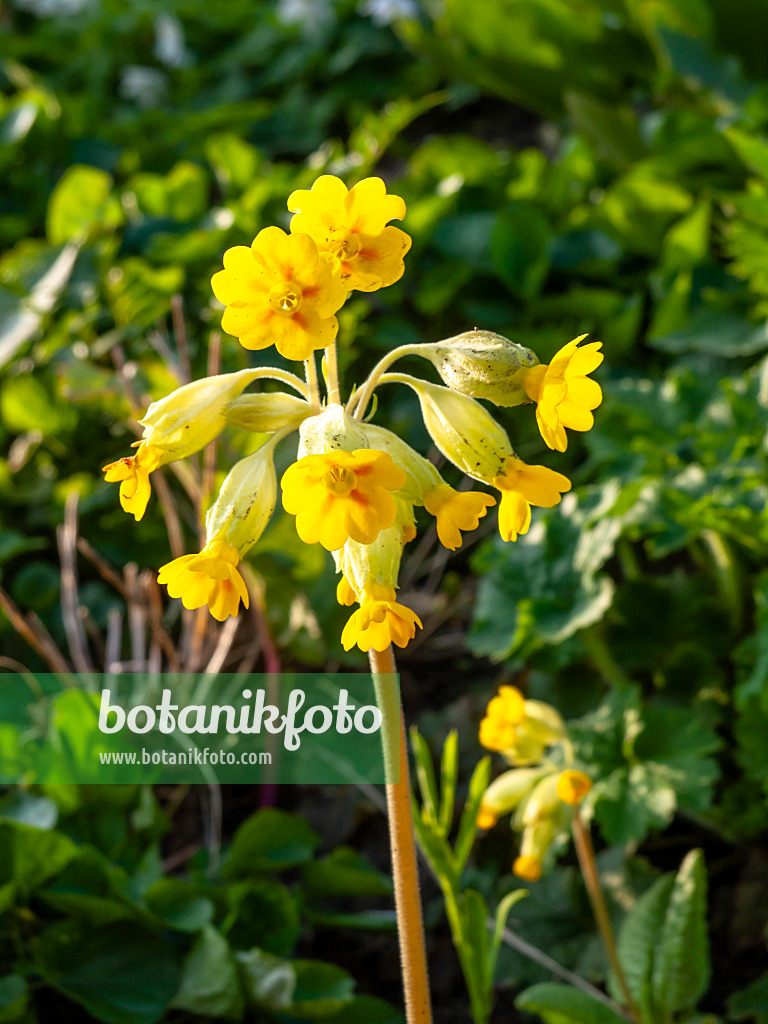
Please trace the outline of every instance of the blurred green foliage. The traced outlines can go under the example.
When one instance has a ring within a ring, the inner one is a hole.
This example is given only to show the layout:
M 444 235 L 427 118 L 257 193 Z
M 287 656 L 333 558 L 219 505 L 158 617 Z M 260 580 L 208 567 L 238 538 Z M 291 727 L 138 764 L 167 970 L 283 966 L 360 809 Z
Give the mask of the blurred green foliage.
M 33 613 L 65 653 L 56 535 L 68 493 L 78 492 L 81 534 L 112 564 L 157 567 L 168 559 L 168 538 L 156 499 L 140 524 L 125 516 L 98 471 L 135 440 L 128 420 L 180 382 L 187 356 L 194 376 L 203 376 L 220 312 L 208 285 L 226 247 L 248 242 L 263 225 L 288 223 L 285 197 L 326 171 L 353 182 L 375 171 L 406 199 L 413 245 L 403 282 L 372 297 L 352 299 L 341 313 L 341 370 L 347 385 L 361 379 L 382 351 L 413 340 L 436 340 L 479 325 L 532 347 L 545 362 L 566 340 L 586 332 L 605 342 L 604 399 L 595 428 L 555 462 L 538 437 L 532 415 L 501 415 L 522 458 L 566 469 L 577 486 L 557 509 L 536 512 L 530 533 L 513 546 L 485 539 L 468 559 L 459 551 L 441 591 L 425 595 L 426 653 L 438 664 L 442 631 L 466 627 L 467 595 L 476 596 L 468 646 L 482 661 L 449 662 L 457 681 L 474 692 L 468 718 L 475 723 L 500 671 L 527 673 L 528 693 L 559 705 L 595 778 L 592 812 L 606 843 L 646 854 L 614 868 L 613 909 L 620 918 L 666 862 L 659 833 L 725 857 L 711 882 L 744 925 L 743 943 L 759 950 L 765 923 L 743 917 L 735 851 L 758 851 L 768 823 L 768 540 L 766 462 L 768 383 L 768 7 L 759 0 L 427 0 L 389 26 L 376 24 L 353 0 L 301 3 L 15 0 L 0 11 L 0 241 L 0 584 L 23 613 Z M 337 968 L 290 960 L 304 913 L 291 889 L 261 876 L 262 864 L 232 875 L 250 827 L 237 834 L 221 880 L 161 878 L 157 860 L 160 816 L 150 796 L 106 791 L 74 796 L 66 814 L 45 796 L 6 797 L 0 864 L 0 1020 L 35 1020 L 27 993 L 42 981 L 108 1023 L 158 1020 L 172 1000 L 178 1014 L 238 1017 L 246 1003 L 305 1018 L 388 1021 L 390 1011 L 356 996 Z M 340 651 L 332 566 L 320 551 L 296 544 L 292 521 L 278 515 L 250 560 L 265 584 L 269 624 L 284 658 L 298 665 L 359 664 Z M 607 975 L 568 867 L 543 880 L 513 914 L 527 935 L 596 981 Z M 765 983 L 748 970 L 720 983 L 710 1009 L 733 1020 L 766 1019 Z M 308 844 L 301 885 L 348 891 L 370 875 L 350 851 L 314 861 Z M 490 836 L 480 845 L 473 887 L 486 898 L 507 888 L 508 848 Z M 388 390 L 380 395 L 381 419 L 413 442 L 424 441 L 411 397 Z M 123 599 L 83 565 L 80 597 L 100 631 Z M 7 618 L 0 617 L 2 657 L 39 669 L 44 665 Z M 515 986 L 546 978 L 502 948 L 498 977 Z M 442 707 L 441 680 L 406 652 L 403 662 Z M 235 370 L 260 357 L 223 338 L 222 369 Z M 196 545 L 194 511 L 173 479 L 187 549 Z M 136 1006 L 125 972 L 146 972 L 150 1002 Z M 556 997 L 540 991 L 529 1007 L 563 1021 Z M 421 728 L 429 740 L 443 732 L 450 709 Z M 220 444 L 220 470 L 240 454 L 228 437 Z M 764 880 L 746 902 L 767 902 Z M 96 994 L 95 976 L 110 978 L 107 994 Z M 259 934 L 255 921 L 281 922 Z

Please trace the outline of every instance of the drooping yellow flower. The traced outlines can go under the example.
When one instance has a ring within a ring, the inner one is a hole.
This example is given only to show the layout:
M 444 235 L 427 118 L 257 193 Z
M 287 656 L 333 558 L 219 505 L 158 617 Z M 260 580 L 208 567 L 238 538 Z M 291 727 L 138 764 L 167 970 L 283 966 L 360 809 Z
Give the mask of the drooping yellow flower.
M 305 360 L 314 350 L 326 347 L 334 342 L 339 326 L 335 314 L 345 301 L 347 291 L 341 280 L 341 269 L 337 260 L 327 253 L 320 253 L 315 242 L 306 234 L 287 234 L 278 227 L 268 227 L 260 231 L 250 247 L 235 246 L 224 253 L 224 269 L 212 277 L 213 294 L 227 307 L 222 317 L 222 330 L 238 338 L 245 349 L 262 350 L 273 344 L 284 357 L 291 360 Z
M 395 520 L 396 508 L 391 492 L 399 490 L 405 484 L 405 475 L 387 453 L 368 449 L 349 452 L 337 450 L 326 453 L 305 456 L 288 468 L 281 481 L 284 509 L 296 517 L 297 532 L 305 543 L 320 543 L 329 551 L 340 549 L 349 538 L 361 544 L 371 544 L 382 530 L 391 526 Z
M 438 537 L 442 545 L 450 550 L 454 550 L 462 545 L 461 531 L 470 531 L 477 528 L 480 518 L 486 514 L 487 508 L 496 504 L 495 498 L 478 491 L 460 492 L 443 482 L 424 495 L 424 504 L 427 511 L 435 517 Z
M 517 687 L 501 686 L 497 695 L 488 704 L 485 716 L 480 724 L 479 741 L 486 749 L 501 752 L 510 763 L 521 765 L 533 764 L 541 759 L 546 747 L 561 740 L 565 734 L 565 727 L 561 717 L 554 708 L 544 702 L 526 699 Z
M 513 873 L 525 881 L 534 882 L 541 878 L 543 862 L 549 848 L 558 830 L 556 822 L 551 818 L 547 818 L 524 828 L 521 841 L 520 854 L 513 863 Z
M 360 608 L 353 613 L 345 626 L 341 636 L 342 647 L 348 651 L 356 645 L 364 652 L 371 650 L 381 652 L 385 650 L 393 643 L 402 648 L 406 647 L 408 643 L 415 635 L 415 627 L 423 628 L 418 616 L 410 609 L 396 602 L 395 588 L 379 584 L 372 584 L 369 590 L 364 593 Z
M 343 574 L 337 585 L 336 596 L 338 604 L 342 606 L 351 606 L 358 602 L 358 595 L 346 576 Z
M 368 292 L 393 284 L 404 272 L 403 258 L 411 246 L 411 239 L 406 233 L 387 223 L 393 219 L 403 220 L 406 211 L 404 201 L 398 196 L 386 194 L 386 185 L 380 178 L 372 177 L 363 180 L 349 190 L 339 177 L 324 175 L 317 179 L 310 190 L 297 190 L 288 198 L 288 209 L 295 214 L 290 231 L 306 233 L 312 237 L 321 251 L 333 254 L 341 263 L 342 277 L 347 289 Z
M 563 452 L 567 449 L 566 428 L 581 431 L 588 431 L 594 424 L 593 410 L 602 402 L 602 392 L 599 384 L 588 377 L 602 362 L 601 343 L 593 342 L 581 348 L 577 347 L 586 335 L 582 335 L 562 347 L 550 363 L 536 366 L 521 372 L 521 382 L 528 397 L 537 403 L 536 419 L 543 439 L 551 449 Z
M 249 595 L 243 579 L 237 568 L 240 558 L 237 548 L 220 540 L 216 539 L 207 544 L 200 553 L 182 556 L 161 567 L 158 576 L 158 582 L 167 586 L 169 595 L 181 599 L 185 609 L 195 609 L 207 605 L 212 616 L 220 621 L 238 614 L 241 599 L 245 607 L 249 608 Z
M 525 798 L 544 775 L 550 770 L 546 767 L 540 768 L 515 768 L 505 772 L 492 782 L 483 795 L 476 823 L 479 829 L 487 829 L 493 826 L 501 815 L 506 814 L 515 809 Z
M 578 806 L 592 789 L 592 781 L 585 773 L 572 769 L 567 769 L 560 774 L 557 785 L 557 795 L 562 802 L 570 806 Z
M 561 494 L 570 490 L 571 482 L 563 475 L 544 466 L 530 466 L 515 457 L 507 457 L 503 472 L 493 479 L 493 485 L 501 491 L 501 499 L 499 511 L 499 530 L 503 541 L 515 541 L 518 535 L 528 532 L 531 520 L 531 505 L 548 508 L 560 503 Z
M 523 856 L 522 855 L 517 857 L 513 863 L 513 873 L 524 881 L 535 882 L 541 878 L 542 870 L 542 864 L 537 858 L 531 855 Z
M 134 515 L 136 521 L 142 520 L 151 494 L 151 485 L 148 477 L 162 462 L 164 454 L 162 450 L 141 442 L 135 455 L 120 459 L 103 467 L 106 482 L 120 482 L 120 500 L 123 510 Z

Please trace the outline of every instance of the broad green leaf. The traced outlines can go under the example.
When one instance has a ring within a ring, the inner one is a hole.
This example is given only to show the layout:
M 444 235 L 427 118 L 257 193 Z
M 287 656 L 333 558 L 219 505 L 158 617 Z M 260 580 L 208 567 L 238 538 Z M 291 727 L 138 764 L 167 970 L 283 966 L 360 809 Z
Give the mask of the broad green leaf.
M 674 882 L 674 875 L 668 874 L 659 879 L 637 900 L 622 925 L 617 942 L 617 953 L 629 988 L 645 1019 L 653 1019 L 652 989 L 651 984 L 655 958 L 660 945 L 662 930 L 670 896 Z M 621 990 L 614 977 L 610 987 L 616 998 L 621 998 Z
M 296 987 L 297 979 L 293 964 L 289 961 L 265 952 L 256 947 L 246 952 L 237 953 L 235 958 L 238 964 L 246 995 L 250 1002 L 273 1011 L 282 1011 L 291 1005 Z
M 113 227 L 120 223 L 122 216 L 119 205 L 109 197 L 113 181 L 109 174 L 96 168 L 83 165 L 72 165 L 63 175 L 54 189 L 49 200 L 46 227 L 47 238 L 51 244 L 57 245 L 80 239 L 96 226 Z
M 310 893 L 322 896 L 384 896 L 392 893 L 392 883 L 388 877 L 375 869 L 361 854 L 349 847 L 338 847 L 322 860 L 314 860 L 305 865 L 302 870 L 304 880 Z
M 199 1016 L 240 1018 L 243 1000 L 233 955 L 227 942 L 216 929 L 209 925 L 201 932 L 185 963 L 179 987 L 170 1004 L 172 1008 L 186 1010 Z
M 269 808 L 257 812 L 242 825 L 235 834 L 223 871 L 226 877 L 241 878 L 256 873 L 278 870 L 295 866 L 309 860 L 320 841 L 319 837 L 303 818 L 277 809 Z
M 66 836 L 56 831 L 36 828 L 16 822 L 4 822 L 0 819 L 0 885 L 12 882 L 23 891 L 30 892 L 42 883 L 56 875 L 77 855 L 78 847 Z
M 686 857 L 676 877 L 671 893 L 654 965 L 652 985 L 654 1003 L 667 1014 L 693 1009 L 707 987 L 711 973 L 706 920 L 706 871 L 701 850 L 693 850 Z
M 536 205 L 517 202 L 500 211 L 494 224 L 490 240 L 490 253 L 494 271 L 505 283 L 519 295 L 530 298 L 539 292 L 549 266 L 548 244 L 550 237 L 550 227 L 547 219 Z
M 18 1020 L 24 1017 L 28 1002 L 29 996 L 27 984 L 24 978 L 16 974 L 10 974 L 0 978 L 0 1024 Z
M 353 1000 L 354 983 L 352 978 L 340 968 L 332 964 L 313 960 L 294 960 L 292 964 L 296 977 L 296 987 L 293 994 L 293 1001 L 283 1012 L 290 1017 L 312 1020 L 318 1018 L 332 1017 Z
M 232 946 L 238 949 L 248 949 L 256 943 L 263 951 L 280 956 L 286 956 L 292 953 L 300 934 L 299 909 L 297 899 L 289 889 L 274 879 L 256 879 L 228 886 L 227 893 L 228 913 L 220 928 Z
M 735 993 L 728 999 L 728 1017 L 735 1020 L 752 1019 L 758 1024 L 768 1024 L 768 974 L 764 974 L 756 981 L 746 988 Z
M 613 1011 L 610 1007 L 578 989 L 552 983 L 543 983 L 527 989 L 518 996 L 514 1003 L 517 1008 L 536 1014 L 547 1024 L 626 1024 L 624 1017 Z
M 181 879 L 171 878 L 162 878 L 148 888 L 144 896 L 147 907 L 169 927 L 184 932 L 198 932 L 212 921 L 214 914 L 214 906 L 211 900 L 202 894 L 197 886 Z

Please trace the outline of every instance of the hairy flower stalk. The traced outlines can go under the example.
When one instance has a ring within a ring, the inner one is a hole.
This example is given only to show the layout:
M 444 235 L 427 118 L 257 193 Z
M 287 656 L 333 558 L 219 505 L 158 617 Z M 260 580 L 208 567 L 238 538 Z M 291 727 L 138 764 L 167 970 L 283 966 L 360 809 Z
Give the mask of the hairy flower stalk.
M 245 369 L 191 383 L 149 407 L 136 454 L 105 466 L 106 481 L 119 482 L 121 506 L 138 520 L 144 515 L 151 492 L 150 475 L 162 465 L 200 451 L 225 431 L 241 437 L 241 447 L 249 451 L 254 434 L 268 435 L 259 450 L 233 465 L 206 517 L 203 549 L 166 563 L 157 577 L 188 608 L 206 607 L 220 621 L 249 606 L 249 594 L 240 565 L 269 524 L 279 493 L 301 541 L 331 551 L 340 576 L 336 600 L 354 608 L 340 638 L 344 647 L 368 653 L 381 698 L 386 730 L 401 732 L 400 711 L 380 685 L 382 676 L 395 672 L 392 644 L 405 648 L 423 624 L 398 594 L 399 569 L 405 545 L 415 537 L 417 508 L 434 517 L 440 544 L 453 551 L 497 503 L 500 537 L 512 542 L 529 529 L 532 507 L 552 507 L 571 486 L 567 478 L 547 466 L 526 464 L 516 454 L 506 432 L 478 399 L 509 408 L 533 401 L 544 442 L 554 450 L 565 451 L 565 429 L 587 430 L 602 392 L 588 376 L 601 362 L 597 344 L 568 343 L 549 364 L 541 365 L 533 352 L 492 332 L 473 330 L 441 342 L 402 346 L 384 356 L 359 388 L 343 398 L 336 349 L 339 311 L 352 291 L 369 293 L 399 281 L 412 240 L 390 221 L 405 218 L 405 203 L 378 178 L 368 178 L 349 188 L 337 177 L 323 175 L 307 190 L 293 192 L 287 206 L 294 215 L 288 233 L 275 226 L 262 229 L 251 244 L 228 248 L 211 285 L 223 308 L 222 329 L 249 351 L 275 347 L 282 356 L 303 365 L 304 379 L 276 368 Z M 523 837 L 519 868 L 530 878 L 541 867 L 556 819 L 583 798 L 588 780 L 566 764 L 555 782 L 536 763 L 553 743 L 567 744 L 561 721 L 535 703 L 503 692 L 482 730 L 488 746 L 516 759 L 518 776 L 491 785 L 481 810 L 481 823 L 487 828 L 501 813 L 516 808 Z M 410 813 L 410 793 L 403 740 L 399 766 L 388 765 L 388 795 L 396 896 L 408 1021 L 430 1021 L 429 996 Z M 382 426 L 364 422 L 370 400 L 380 384 L 404 383 L 417 394 L 424 423 L 437 449 L 460 471 L 498 495 L 453 486 L 423 454 Z M 416 355 L 428 360 L 441 376 L 443 385 L 388 370 L 397 359 Z M 296 457 L 277 483 L 273 460 L 276 446 L 298 430 Z M 266 376 L 299 393 L 245 391 L 251 383 Z M 322 382 L 314 353 L 322 350 Z

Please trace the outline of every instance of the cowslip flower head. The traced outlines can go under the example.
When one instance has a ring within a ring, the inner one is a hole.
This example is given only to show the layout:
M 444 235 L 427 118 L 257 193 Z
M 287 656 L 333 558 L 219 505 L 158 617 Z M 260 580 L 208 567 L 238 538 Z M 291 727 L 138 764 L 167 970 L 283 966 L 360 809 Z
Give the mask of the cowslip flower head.
M 305 456 L 289 467 L 282 478 L 283 504 L 286 511 L 296 516 L 296 528 L 300 538 L 306 543 L 319 543 L 329 551 L 340 549 L 349 538 L 363 544 L 372 544 L 381 530 L 391 526 L 395 518 L 395 504 L 391 493 L 404 485 L 405 475 L 394 463 L 388 454 L 368 449 L 351 452 L 336 450 L 323 454 Z
M 510 763 L 520 765 L 533 764 L 540 760 L 547 747 L 562 740 L 566 733 L 563 719 L 552 706 L 540 701 L 526 700 L 518 687 L 501 686 L 497 695 L 488 704 L 485 716 L 480 724 L 479 738 L 481 745 L 490 750 L 501 752 Z
M 477 528 L 480 518 L 485 516 L 488 508 L 497 503 L 493 497 L 477 491 L 458 491 L 446 483 L 442 483 L 424 495 L 424 504 L 427 511 L 436 518 L 436 526 L 439 540 L 443 546 L 452 551 L 463 545 L 461 531 L 471 531 Z
M 403 220 L 406 211 L 405 203 L 399 196 L 387 195 L 385 183 L 378 177 L 365 178 L 349 190 L 339 177 L 324 175 L 317 179 L 310 190 L 297 190 L 288 198 L 288 209 L 295 214 L 291 223 L 291 231 L 305 233 L 313 238 L 321 252 L 332 254 L 340 261 L 342 278 L 347 289 L 368 292 L 390 285 L 399 280 L 404 271 L 403 258 L 411 246 L 411 239 L 406 233 L 387 223 L 393 219 Z
M 393 643 L 403 649 L 415 635 L 415 629 L 422 626 L 419 617 L 410 609 L 396 602 L 395 588 L 371 582 L 368 590 L 363 593 L 360 608 L 353 613 L 342 631 L 341 642 L 345 650 L 349 651 L 356 645 L 363 651 L 373 650 L 379 652 L 386 650 Z
M 341 269 L 337 260 L 328 253 L 320 253 L 314 241 L 306 234 L 287 234 L 278 227 L 267 227 L 258 233 L 251 246 L 235 246 L 224 253 L 224 269 L 212 277 L 213 294 L 226 306 L 222 319 L 222 330 L 238 338 L 245 348 L 258 351 L 274 344 L 281 355 L 290 360 L 305 360 L 316 350 L 334 343 L 338 327 L 335 314 L 345 301 L 347 292 L 341 280 Z
M 503 541 L 515 541 L 519 534 L 527 533 L 531 520 L 531 506 L 552 507 L 560 502 L 562 494 L 570 490 L 572 484 L 565 476 L 544 466 L 530 466 L 515 457 L 509 457 L 506 461 L 502 472 L 491 481 L 502 493 L 499 511 L 499 531 Z
M 185 608 L 193 610 L 207 605 L 212 616 L 221 621 L 238 614 L 241 599 L 245 607 L 249 608 L 249 597 L 246 585 L 237 567 L 240 560 L 239 550 L 218 537 L 205 546 L 199 554 L 191 554 L 180 557 L 161 567 L 158 574 L 158 582 L 167 586 L 170 597 L 180 598 Z
M 144 515 L 151 493 L 149 475 L 165 461 L 169 461 L 165 452 L 147 443 L 139 443 L 138 450 L 134 456 L 122 458 L 103 467 L 106 482 L 120 482 L 120 502 L 123 510 L 134 515 L 135 521 L 140 521 Z
M 602 362 L 601 343 L 594 342 L 578 348 L 579 343 L 587 336 L 583 334 L 562 347 L 549 364 L 544 364 L 522 371 L 520 380 L 528 398 L 537 403 L 536 418 L 543 439 L 551 449 L 563 452 L 567 449 L 566 428 L 578 431 L 588 431 L 594 424 L 593 410 L 602 402 L 602 392 L 599 384 L 588 377 Z

